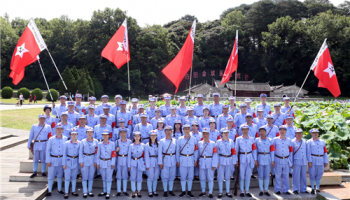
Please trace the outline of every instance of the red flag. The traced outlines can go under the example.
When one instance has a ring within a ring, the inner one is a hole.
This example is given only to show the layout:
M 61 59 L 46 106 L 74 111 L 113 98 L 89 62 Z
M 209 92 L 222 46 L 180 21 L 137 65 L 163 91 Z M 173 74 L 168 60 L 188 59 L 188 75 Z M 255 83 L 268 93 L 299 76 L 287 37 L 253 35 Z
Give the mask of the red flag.
M 331 58 L 327 44 L 325 40 L 315 59 L 315 60 L 312 65 L 311 68 L 314 72 L 315 76 L 319 79 L 318 87 L 321 87 L 326 88 L 331 92 L 334 97 L 338 97 L 341 94 L 338 82 L 333 64 Z
M 9 76 L 13 79 L 13 84 L 18 84 L 22 80 L 24 76 L 24 68 L 37 60 L 36 56 L 42 51 L 47 48 L 45 43 L 33 19 L 31 19 L 28 24 L 17 44 L 12 57 L 11 62 L 10 68 L 12 71 Z
M 236 71 L 238 66 L 238 30 L 236 30 L 236 36 L 234 46 L 233 48 L 229 59 L 224 73 L 221 82 L 220 86 L 221 85 L 224 83 L 228 82 L 230 78 L 232 73 Z
M 129 49 L 128 40 L 127 23 L 127 19 L 125 19 L 125 20 L 103 50 L 101 54 L 102 56 L 103 57 L 114 63 L 118 69 L 121 67 L 130 60 L 130 56 Z
M 177 94 L 178 88 L 182 80 L 185 76 L 192 65 L 193 52 L 194 42 L 195 30 L 196 24 L 196 20 L 194 20 L 194 21 L 187 38 L 183 46 L 179 52 L 176 56 L 162 71 L 162 72 L 176 87 L 176 89 L 175 94 L 176 92 Z

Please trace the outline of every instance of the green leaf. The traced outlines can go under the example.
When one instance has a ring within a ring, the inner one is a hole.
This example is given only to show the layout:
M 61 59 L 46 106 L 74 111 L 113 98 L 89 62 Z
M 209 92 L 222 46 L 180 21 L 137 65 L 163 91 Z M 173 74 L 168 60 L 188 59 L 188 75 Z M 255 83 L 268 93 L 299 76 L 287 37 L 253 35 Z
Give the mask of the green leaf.
M 348 164 L 348 162 L 346 158 L 342 158 L 341 161 L 341 163 L 345 166 L 349 165 Z
M 335 131 L 336 133 L 337 140 L 342 141 L 347 140 L 349 137 L 350 136 L 349 131 L 344 131 L 340 129 L 338 129 Z
M 335 134 L 336 136 L 335 132 L 331 131 L 328 131 L 327 133 L 320 136 L 321 139 L 324 140 L 329 141 L 335 139 Z
M 321 121 L 320 119 L 315 119 L 315 122 L 317 126 L 321 129 L 325 129 L 324 126 L 324 125 Z
M 333 126 L 335 124 L 331 122 L 327 122 L 323 124 L 325 126 L 323 126 L 325 130 L 329 131 L 329 129 L 330 131 Z
M 316 113 L 314 112 L 313 111 L 309 109 L 305 109 L 304 112 L 305 115 L 313 115 Z

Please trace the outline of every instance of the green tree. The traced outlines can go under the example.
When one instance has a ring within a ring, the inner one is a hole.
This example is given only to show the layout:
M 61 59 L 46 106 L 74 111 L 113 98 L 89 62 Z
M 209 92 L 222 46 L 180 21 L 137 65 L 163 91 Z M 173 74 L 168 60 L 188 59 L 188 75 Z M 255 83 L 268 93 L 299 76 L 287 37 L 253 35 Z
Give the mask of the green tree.
M 66 85 L 69 92 L 75 92 L 77 89 L 76 85 L 76 81 L 71 71 L 68 66 L 67 66 L 63 72 L 62 75 L 62 77 Z M 62 96 L 66 91 L 66 90 L 61 80 L 61 78 L 58 83 L 59 91 Z
M 77 85 L 77 91 L 78 89 L 79 93 L 84 94 L 86 94 L 90 92 L 89 82 L 88 81 L 86 77 L 86 74 L 85 73 L 81 73 L 76 85 Z

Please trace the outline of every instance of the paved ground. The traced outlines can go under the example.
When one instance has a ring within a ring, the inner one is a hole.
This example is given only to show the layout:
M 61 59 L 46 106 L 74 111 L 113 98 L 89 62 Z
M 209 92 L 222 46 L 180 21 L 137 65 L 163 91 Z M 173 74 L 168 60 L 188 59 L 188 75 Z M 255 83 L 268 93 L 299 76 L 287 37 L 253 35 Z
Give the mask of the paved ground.
M 19 170 L 20 161 L 23 160 L 28 159 L 28 150 L 26 144 L 22 144 L 15 147 L 1 151 L 0 152 L 0 199 L 29 200 L 34 199 L 41 194 L 46 190 L 46 183 L 22 182 L 9 182 L 9 178 L 10 174 L 17 173 Z
M 24 105 L 20 106 L 10 105 L 0 105 L 0 111 L 7 110 L 13 110 L 24 109 L 39 108 L 43 108 L 44 104 L 33 104 L 29 105 Z
M 321 192 L 325 192 L 330 193 L 339 198 L 340 199 L 350 199 L 350 182 L 344 182 L 343 181 L 342 186 L 328 186 L 322 187 L 321 185 Z

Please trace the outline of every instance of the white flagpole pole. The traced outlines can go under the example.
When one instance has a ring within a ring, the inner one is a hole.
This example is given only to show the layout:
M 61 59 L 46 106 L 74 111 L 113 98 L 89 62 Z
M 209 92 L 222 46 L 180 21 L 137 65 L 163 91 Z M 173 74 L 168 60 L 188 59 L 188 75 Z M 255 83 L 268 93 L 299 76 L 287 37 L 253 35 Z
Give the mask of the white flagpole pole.
M 235 90 L 234 95 L 236 98 L 236 89 L 237 75 L 237 70 L 236 68 L 235 75 Z
M 46 48 L 47 52 L 48 52 L 51 59 L 59 75 L 66 90 L 67 92 L 68 90 L 68 94 L 69 92 L 65 83 L 56 65 L 48 49 L 49 48 Z M 73 101 L 70 94 L 69 95 L 69 97 L 71 101 Z
M 45 76 L 41 65 L 39 56 L 38 55 L 38 59 L 37 59 L 41 70 L 45 81 L 46 85 L 48 89 L 48 91 L 50 95 L 52 102 L 54 102 L 50 89 Z M 60 119 L 61 121 L 60 116 L 58 116 L 58 114 L 56 106 L 55 108 L 56 112 L 59 119 L 59 121 Z
M 191 67 L 190 75 L 189 86 L 189 93 L 188 106 L 190 106 L 190 99 L 191 101 L 190 96 L 191 85 L 192 73 L 192 65 Z
M 128 52 L 127 50 L 127 64 L 128 78 L 128 83 L 129 97 L 129 104 L 130 102 L 131 95 L 130 92 L 131 94 L 130 85 L 130 80 L 129 67 Z

